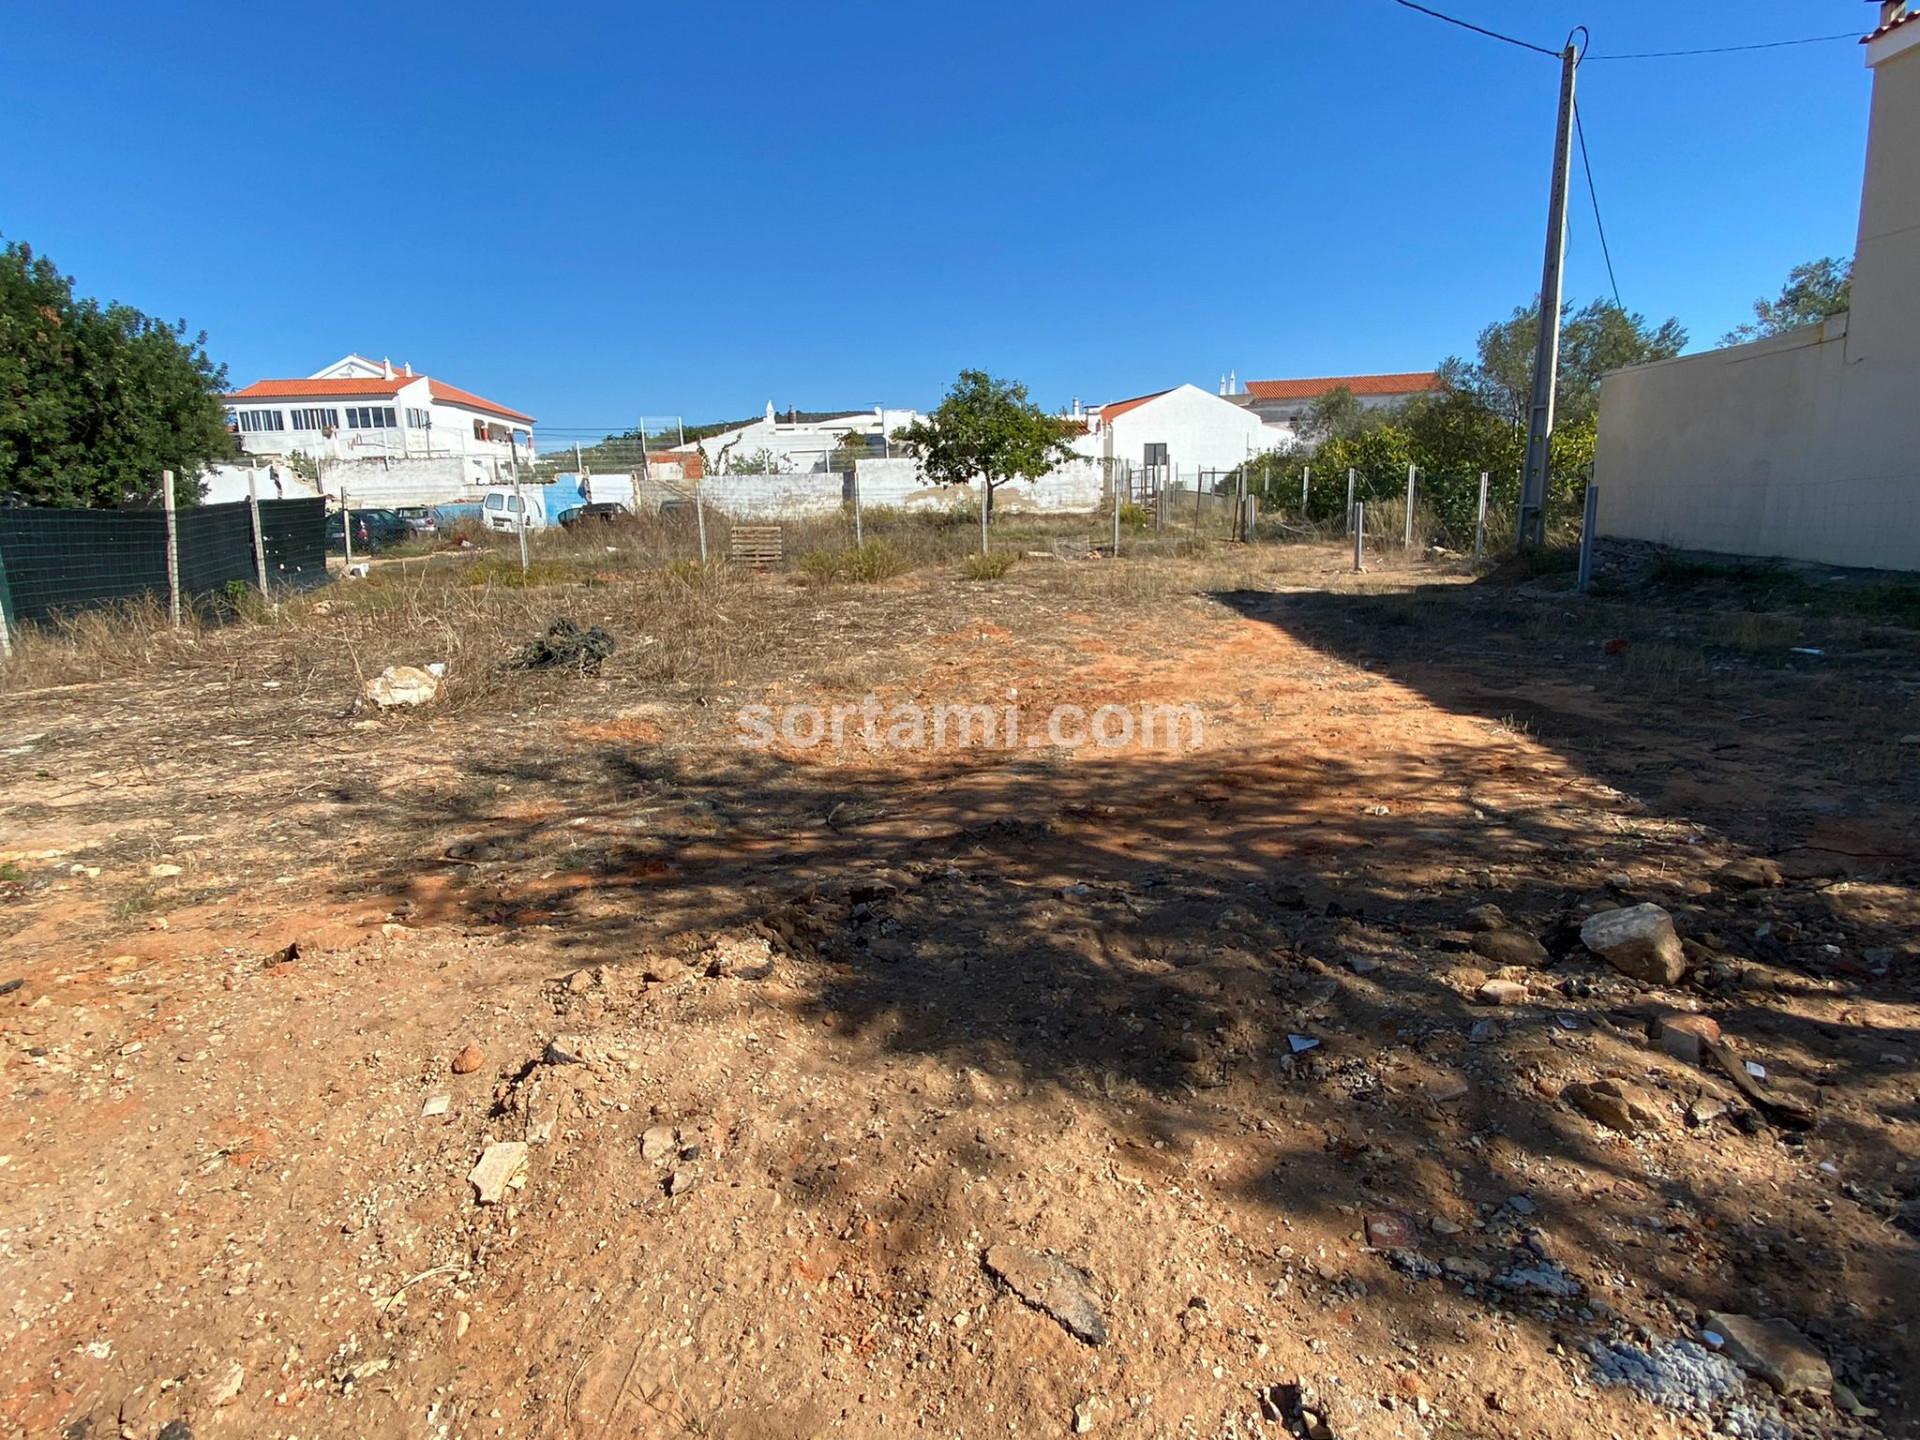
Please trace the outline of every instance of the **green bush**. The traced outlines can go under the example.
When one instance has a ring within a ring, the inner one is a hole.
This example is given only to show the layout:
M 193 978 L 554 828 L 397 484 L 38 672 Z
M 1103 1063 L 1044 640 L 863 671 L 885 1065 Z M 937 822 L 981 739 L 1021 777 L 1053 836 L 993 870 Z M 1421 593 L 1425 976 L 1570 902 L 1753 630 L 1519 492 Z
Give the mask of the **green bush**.
M 806 553 L 799 559 L 799 568 L 813 583 L 874 583 L 896 577 L 910 568 L 907 558 L 885 540 L 869 540 L 859 546 L 845 549 L 817 549 Z
M 1011 551 L 1000 551 L 983 554 L 976 553 L 967 557 L 962 567 L 962 572 L 966 579 L 977 581 L 994 581 L 1003 577 L 1014 567 L 1015 557 Z

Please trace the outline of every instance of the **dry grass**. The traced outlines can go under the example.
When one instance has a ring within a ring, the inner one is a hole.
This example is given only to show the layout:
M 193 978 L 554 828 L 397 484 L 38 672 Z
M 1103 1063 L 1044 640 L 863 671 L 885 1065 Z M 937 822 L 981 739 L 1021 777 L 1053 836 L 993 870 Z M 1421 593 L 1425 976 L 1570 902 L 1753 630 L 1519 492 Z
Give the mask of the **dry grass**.
M 968 556 L 961 566 L 961 573 L 967 579 L 973 581 L 996 581 L 1005 577 L 1014 566 L 1016 557 L 1011 551 L 1002 550 L 983 554 L 977 553 Z

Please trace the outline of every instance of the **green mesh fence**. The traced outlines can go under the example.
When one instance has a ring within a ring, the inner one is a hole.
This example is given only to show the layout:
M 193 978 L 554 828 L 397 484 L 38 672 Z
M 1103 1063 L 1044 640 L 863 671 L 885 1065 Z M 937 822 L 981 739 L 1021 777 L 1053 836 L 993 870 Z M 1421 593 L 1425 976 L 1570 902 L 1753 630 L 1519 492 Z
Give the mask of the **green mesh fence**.
M 166 526 L 163 512 L 25 508 L 0 508 L 0 596 L 10 620 L 45 620 L 65 611 L 150 595 L 167 595 Z M 192 599 L 218 593 L 234 580 L 250 585 L 256 580 L 250 519 L 246 502 L 187 508 L 176 513 L 182 597 Z M 325 501 L 316 498 L 259 502 L 269 586 L 288 587 L 319 583 L 325 579 Z

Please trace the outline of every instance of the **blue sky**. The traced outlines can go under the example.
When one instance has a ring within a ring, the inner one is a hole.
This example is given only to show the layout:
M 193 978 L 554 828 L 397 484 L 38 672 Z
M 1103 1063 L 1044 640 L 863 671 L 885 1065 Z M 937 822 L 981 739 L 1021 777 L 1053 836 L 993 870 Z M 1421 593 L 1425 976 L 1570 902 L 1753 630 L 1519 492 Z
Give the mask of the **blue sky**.
M 0 90 L 0 232 L 45 251 L 88 292 L 204 328 L 235 383 L 310 371 L 349 349 L 392 358 L 536 414 L 549 429 L 623 427 L 643 413 L 707 421 L 782 406 L 929 405 L 962 366 L 1023 378 L 1043 403 L 1117 398 L 1177 383 L 1420 368 L 1456 351 L 1537 288 L 1557 65 L 1377 0 L 918 4 L 434 4 L 356 8 L 19 1 L 7 7 L 8 82 Z M 1797 261 L 1852 248 L 1870 87 L 1858 46 L 1840 43 L 1735 55 L 1585 65 L 1579 84 L 1622 299 L 1710 345 Z M 1870 7 L 1814 1 L 1444 0 L 1439 7 L 1555 48 L 1576 21 L 1590 26 L 1594 53 L 1778 40 L 1866 26 Z M 1567 286 L 1581 300 L 1607 289 L 1590 207 L 1577 185 Z

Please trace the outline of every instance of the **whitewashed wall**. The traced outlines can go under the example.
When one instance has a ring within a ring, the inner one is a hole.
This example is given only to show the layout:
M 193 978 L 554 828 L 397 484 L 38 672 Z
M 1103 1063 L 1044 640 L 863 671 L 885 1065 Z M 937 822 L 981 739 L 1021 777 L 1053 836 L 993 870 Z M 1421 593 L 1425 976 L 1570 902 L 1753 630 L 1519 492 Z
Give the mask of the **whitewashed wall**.
M 701 485 L 708 504 L 736 518 L 771 520 L 837 512 L 851 498 L 842 476 L 815 473 L 807 474 L 710 476 Z M 932 487 L 925 482 L 915 461 L 899 458 L 863 460 L 857 463 L 862 504 L 867 507 L 940 508 L 979 503 L 978 487 Z M 1073 460 L 1034 483 L 1013 481 L 996 491 L 996 508 L 1007 511 L 1078 512 L 1098 508 L 1104 493 L 1103 468 L 1097 460 Z

